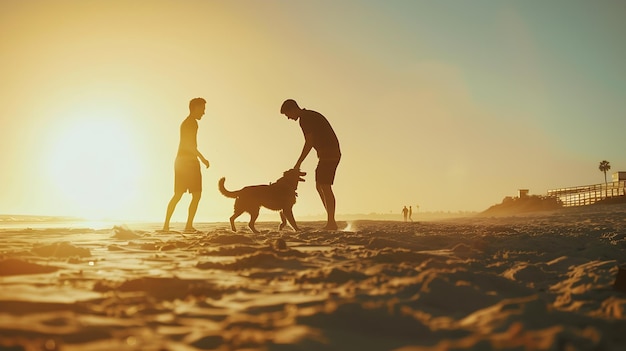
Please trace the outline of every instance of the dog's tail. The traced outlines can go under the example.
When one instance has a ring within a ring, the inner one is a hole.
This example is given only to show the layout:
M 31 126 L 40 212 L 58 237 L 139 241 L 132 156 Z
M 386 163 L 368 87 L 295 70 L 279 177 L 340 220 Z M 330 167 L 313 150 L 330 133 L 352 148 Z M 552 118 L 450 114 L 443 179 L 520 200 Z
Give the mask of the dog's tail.
M 218 187 L 221 193 L 226 197 L 232 198 L 236 198 L 238 197 L 239 191 L 237 191 L 233 192 L 226 189 L 224 183 L 225 185 L 225 177 L 223 177 L 219 180 L 218 185 Z

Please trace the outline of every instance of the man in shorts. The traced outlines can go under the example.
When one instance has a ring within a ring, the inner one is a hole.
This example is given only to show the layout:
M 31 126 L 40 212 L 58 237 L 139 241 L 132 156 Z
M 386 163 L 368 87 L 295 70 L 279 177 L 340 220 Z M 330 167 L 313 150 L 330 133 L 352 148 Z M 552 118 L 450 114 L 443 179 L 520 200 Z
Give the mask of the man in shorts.
M 189 206 L 187 222 L 185 228 L 185 232 L 197 232 L 193 225 L 193 221 L 201 197 L 202 187 L 202 178 L 199 160 L 208 168 L 209 162 L 197 149 L 197 138 L 198 122 L 205 113 L 205 109 L 206 101 L 202 98 L 194 98 L 189 103 L 189 107 L 190 113 L 181 124 L 180 129 L 180 141 L 175 163 L 175 177 L 174 194 L 168 204 L 163 231 L 169 231 L 170 220 L 177 204 L 180 200 L 183 194 L 188 191 L 192 194 L 192 199 Z
M 300 108 L 295 100 L 289 99 L 283 102 L 280 112 L 285 115 L 288 119 L 299 120 L 299 124 L 303 132 L 305 139 L 305 143 L 300 156 L 293 169 L 300 169 L 302 163 L 313 147 L 316 151 L 319 159 L 315 174 L 316 187 L 327 213 L 327 223 L 324 230 L 337 230 L 337 225 L 335 219 L 336 200 L 332 188 L 334 182 L 336 170 L 341 157 L 341 153 L 339 143 L 336 134 L 327 119 L 320 113 L 310 110 Z

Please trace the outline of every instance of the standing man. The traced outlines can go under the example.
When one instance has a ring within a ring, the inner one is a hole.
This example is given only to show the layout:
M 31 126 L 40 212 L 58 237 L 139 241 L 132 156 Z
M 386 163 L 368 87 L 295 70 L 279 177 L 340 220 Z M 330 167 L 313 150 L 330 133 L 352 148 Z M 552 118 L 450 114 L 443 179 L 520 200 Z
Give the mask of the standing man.
M 332 187 L 334 180 L 337 167 L 341 158 L 341 154 L 338 139 L 328 120 L 320 113 L 310 110 L 300 108 L 295 100 L 289 99 L 283 102 L 280 112 L 294 121 L 299 120 L 299 124 L 303 132 L 305 138 L 305 142 L 300 156 L 295 164 L 294 169 L 300 169 L 301 164 L 308 155 L 313 147 L 316 151 L 319 159 L 315 175 L 316 183 L 316 187 L 327 213 L 327 223 L 324 230 L 336 230 L 338 229 L 335 219 L 335 212 L 336 202 Z
M 194 98 L 189 103 L 189 114 L 181 124 L 180 129 L 180 141 L 175 163 L 175 177 L 174 194 L 168 204 L 163 231 L 169 231 L 170 220 L 177 204 L 185 192 L 189 191 L 192 195 L 192 199 L 189 206 L 187 222 L 185 228 L 185 232 L 197 232 L 193 225 L 193 221 L 201 197 L 202 187 L 202 178 L 199 160 L 208 168 L 209 162 L 197 149 L 197 138 L 198 122 L 205 113 L 205 107 L 206 101 L 202 98 Z

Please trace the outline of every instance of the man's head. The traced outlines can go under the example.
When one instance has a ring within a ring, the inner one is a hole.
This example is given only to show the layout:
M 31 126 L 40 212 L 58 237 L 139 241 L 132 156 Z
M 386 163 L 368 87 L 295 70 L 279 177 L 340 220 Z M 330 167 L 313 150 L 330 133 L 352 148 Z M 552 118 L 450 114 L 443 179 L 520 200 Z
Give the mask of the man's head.
M 301 110 L 295 100 L 291 99 L 288 99 L 283 102 L 280 113 L 286 115 L 288 119 L 291 119 L 296 120 L 299 118 Z
M 195 119 L 200 120 L 205 113 L 205 109 L 206 101 L 202 98 L 197 98 L 190 100 L 189 104 L 190 116 L 193 116 Z

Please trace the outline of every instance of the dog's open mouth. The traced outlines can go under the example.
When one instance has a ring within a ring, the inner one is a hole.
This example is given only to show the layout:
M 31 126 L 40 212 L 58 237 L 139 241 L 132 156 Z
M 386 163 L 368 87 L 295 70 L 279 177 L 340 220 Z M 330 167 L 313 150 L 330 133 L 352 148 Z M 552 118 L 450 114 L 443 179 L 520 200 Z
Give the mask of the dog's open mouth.
M 305 178 L 301 178 L 307 174 L 308 173 L 295 169 L 290 169 L 292 170 L 285 171 L 283 174 L 284 177 L 297 177 L 297 180 L 300 182 L 305 182 Z

